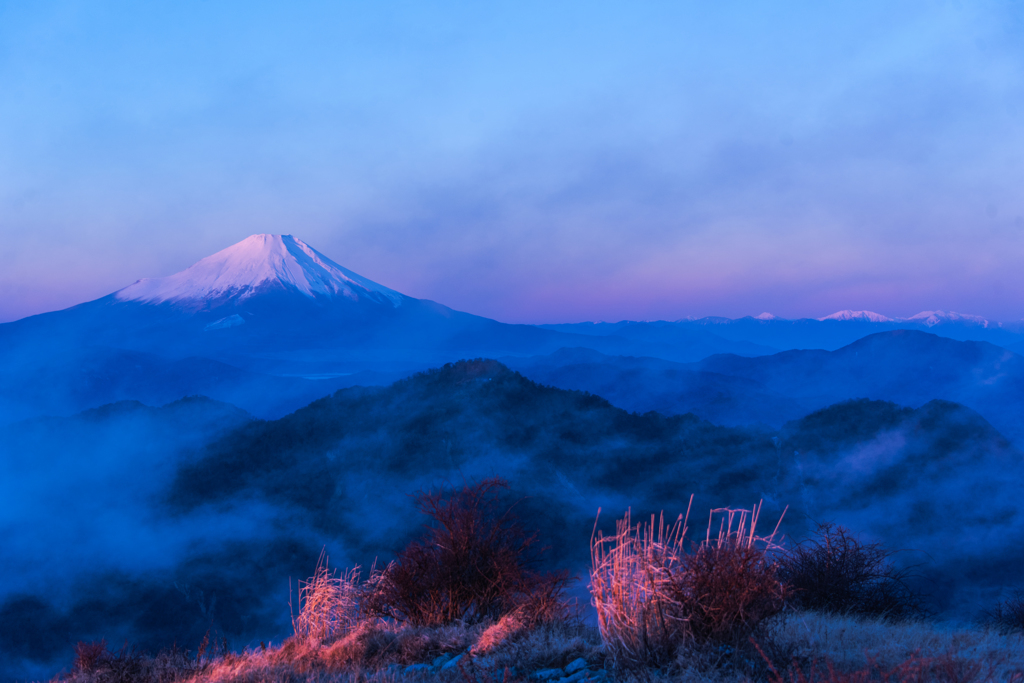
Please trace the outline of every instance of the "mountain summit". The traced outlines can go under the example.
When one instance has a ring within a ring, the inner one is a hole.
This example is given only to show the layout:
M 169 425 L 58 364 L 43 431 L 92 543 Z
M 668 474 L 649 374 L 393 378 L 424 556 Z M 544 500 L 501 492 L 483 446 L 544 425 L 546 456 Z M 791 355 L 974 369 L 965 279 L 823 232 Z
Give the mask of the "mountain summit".
M 816 320 L 821 321 L 826 321 L 830 320 L 837 321 L 856 321 L 878 323 L 893 322 L 894 319 L 871 311 L 862 310 L 858 311 L 848 310 L 842 310 Z
M 385 373 L 388 377 L 468 357 L 550 353 L 563 346 L 580 345 L 578 338 L 526 325 L 509 325 L 452 309 L 432 301 L 407 296 L 348 270 L 293 235 L 256 234 L 203 259 L 186 269 L 166 277 L 140 280 L 103 298 L 0 326 L 0 395 L 0 422 L 6 394 L 19 418 L 31 414 L 18 407 L 26 385 L 51 386 L 41 378 L 62 362 L 60 374 L 69 376 L 71 397 L 58 406 L 48 399 L 37 402 L 49 413 L 99 405 L 91 399 L 102 393 L 105 399 L 132 399 L 153 394 L 134 388 L 107 392 L 107 388 L 133 379 L 144 354 L 153 368 L 183 362 L 191 367 L 211 361 L 228 366 L 226 373 L 246 372 L 289 377 L 336 378 L 363 372 Z M 205 371 L 186 372 L 177 366 L 147 373 L 162 389 L 182 379 L 191 388 Z M 602 350 L 615 351 L 622 347 L 635 354 L 645 351 L 622 340 L 597 340 Z M 97 368 L 84 389 L 77 368 Z M 4 372 L 18 380 L 5 389 Z
M 343 297 L 353 301 L 369 298 L 377 302 L 399 306 L 406 297 L 342 267 L 300 240 L 290 235 L 257 234 L 199 261 L 185 270 L 164 278 L 143 279 L 113 294 L 117 300 L 147 303 L 204 303 L 229 300 L 240 302 L 258 294 L 278 290 L 297 292 L 314 299 L 320 297 L 334 298 Z

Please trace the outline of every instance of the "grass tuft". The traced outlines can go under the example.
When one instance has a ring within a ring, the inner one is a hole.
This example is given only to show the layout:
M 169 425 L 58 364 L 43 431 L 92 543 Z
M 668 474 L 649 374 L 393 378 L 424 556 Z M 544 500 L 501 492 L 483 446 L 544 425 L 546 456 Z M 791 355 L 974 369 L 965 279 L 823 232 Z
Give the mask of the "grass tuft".
M 361 607 L 368 587 L 360 582 L 360 567 L 355 567 L 340 573 L 329 568 L 329 559 L 322 552 L 315 571 L 308 580 L 299 582 L 299 612 L 292 617 L 293 632 L 298 639 L 316 644 L 328 643 L 347 634 L 361 622 L 363 616 Z M 374 573 L 371 569 L 371 578 Z
M 706 539 L 689 545 L 686 536 L 689 511 L 670 526 L 652 516 L 650 522 L 633 525 L 629 513 L 617 523 L 617 532 L 608 538 L 598 534 L 592 540 L 591 592 L 606 653 L 619 670 L 637 670 L 668 665 L 685 652 L 687 660 L 695 656 L 726 659 L 740 649 L 746 649 L 749 636 L 760 634 L 766 622 L 783 608 L 787 588 L 778 580 L 770 551 L 775 550 L 774 536 L 760 537 L 755 534 L 760 509 L 759 505 L 751 510 L 712 509 Z M 711 535 L 716 514 L 720 520 L 717 535 Z

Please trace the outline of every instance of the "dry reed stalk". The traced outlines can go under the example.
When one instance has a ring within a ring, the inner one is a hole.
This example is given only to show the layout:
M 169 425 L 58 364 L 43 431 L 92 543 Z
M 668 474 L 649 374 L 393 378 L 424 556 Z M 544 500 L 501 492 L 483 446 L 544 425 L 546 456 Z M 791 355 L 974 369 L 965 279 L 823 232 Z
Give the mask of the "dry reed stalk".
M 714 547 L 735 547 L 752 548 L 759 543 L 765 552 L 781 550 L 781 546 L 775 542 L 781 522 L 788 508 L 781 515 L 772 533 L 768 536 L 760 537 L 755 534 L 757 524 L 759 520 L 763 500 L 750 510 L 726 508 L 718 508 L 710 510 L 708 528 L 705 544 L 711 547 L 712 541 L 710 534 L 715 514 L 721 515 L 719 532 L 714 542 Z
M 663 513 L 656 522 L 653 514 L 649 524 L 632 524 L 630 510 L 616 524 L 616 534 L 606 537 L 597 530 L 591 541 L 592 568 L 591 575 L 592 600 L 597 612 L 599 630 L 612 660 L 621 666 L 668 661 L 685 632 L 685 624 L 679 622 L 665 584 L 671 581 L 672 569 L 679 564 L 687 529 L 689 507 L 686 516 L 680 515 L 674 524 L 666 526 Z
M 360 622 L 362 587 L 360 583 L 360 567 L 356 566 L 344 572 L 329 569 L 329 560 L 322 551 L 314 575 L 307 580 L 299 582 L 299 612 L 292 617 L 293 630 L 297 638 L 311 643 L 322 644 L 330 642 L 348 633 Z
M 633 526 L 630 512 L 617 522 L 615 535 L 607 537 L 596 531 L 591 540 L 591 591 L 601 635 L 609 656 L 618 668 L 635 669 L 650 666 L 660 666 L 673 660 L 681 648 L 712 643 L 732 645 L 751 634 L 761 622 L 780 611 L 785 590 L 775 577 L 768 552 L 778 547 L 775 540 L 779 525 L 767 538 L 755 534 L 762 505 L 746 510 L 724 508 L 712 509 L 705 540 L 691 545 L 686 538 L 692 496 L 686 514 L 667 526 L 663 515 Z M 716 514 L 720 517 L 718 533 L 712 536 Z

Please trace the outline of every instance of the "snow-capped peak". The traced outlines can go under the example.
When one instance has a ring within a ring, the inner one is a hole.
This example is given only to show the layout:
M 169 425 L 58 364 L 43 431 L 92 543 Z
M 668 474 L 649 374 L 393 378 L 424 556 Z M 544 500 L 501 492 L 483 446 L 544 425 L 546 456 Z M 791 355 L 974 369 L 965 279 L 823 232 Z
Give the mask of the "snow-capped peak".
M 143 279 L 115 293 L 119 300 L 152 303 L 202 301 L 227 297 L 243 300 L 265 289 L 292 289 L 310 297 L 323 296 L 332 297 L 341 296 L 354 300 L 365 296 L 399 306 L 404 296 L 340 266 L 292 235 L 258 234 L 246 239 L 199 261 L 185 270 L 164 278 Z
M 952 311 L 946 312 L 939 310 L 935 311 L 923 311 L 907 319 L 907 320 L 921 323 L 929 327 L 945 322 L 963 322 L 980 325 L 987 328 L 990 322 L 980 316 L 956 313 Z
M 757 320 L 768 321 L 777 319 L 777 317 L 769 312 L 764 312 L 756 316 L 752 316 Z
M 879 323 L 882 322 L 891 322 L 893 319 L 871 311 L 864 311 L 842 310 L 818 319 L 820 321 L 832 320 L 841 321 L 859 321 Z

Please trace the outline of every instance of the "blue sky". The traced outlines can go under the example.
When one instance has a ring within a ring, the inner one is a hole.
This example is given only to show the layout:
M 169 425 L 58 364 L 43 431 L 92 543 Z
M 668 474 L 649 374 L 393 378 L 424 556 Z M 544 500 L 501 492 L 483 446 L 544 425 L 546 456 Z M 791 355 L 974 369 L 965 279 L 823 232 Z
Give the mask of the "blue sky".
M 0 321 L 60 308 L 107 294 L 140 278 L 168 275 L 255 232 L 292 233 L 347 267 L 404 293 L 509 322 L 558 322 L 773 313 L 787 317 L 821 316 L 846 307 L 902 316 L 940 307 L 1006 321 L 1024 318 L 1024 2 L 618 2 L 457 3 L 453 2 L 0 2 Z

